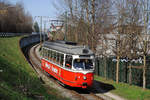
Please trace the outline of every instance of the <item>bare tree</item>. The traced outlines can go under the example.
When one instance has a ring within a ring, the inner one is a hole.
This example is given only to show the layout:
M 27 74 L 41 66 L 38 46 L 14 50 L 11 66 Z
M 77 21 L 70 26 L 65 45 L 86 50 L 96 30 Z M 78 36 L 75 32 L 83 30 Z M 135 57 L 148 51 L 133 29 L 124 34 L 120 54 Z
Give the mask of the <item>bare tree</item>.
M 148 29 L 149 30 L 148 26 L 149 20 L 149 12 L 148 14 L 149 10 L 149 0 L 144 0 L 140 1 L 142 2 L 141 6 L 142 5 L 141 9 L 142 7 L 143 17 L 142 15 L 143 19 L 142 21 L 145 22 L 143 24 L 144 28 L 143 26 L 143 33 L 141 37 L 139 34 L 139 43 L 140 51 L 143 56 L 143 87 L 145 90 L 146 86 L 146 76 L 147 68 L 146 64 L 148 64 L 146 62 L 147 58 L 146 58 L 150 52 L 150 44 L 149 46 L 150 39 L 150 35 L 147 33 L 149 33 Z
M 0 1 L 0 10 L 6 10 L 6 13 L 4 14 L 0 14 L 0 31 L 3 32 L 22 32 L 20 33 L 25 32 L 30 32 L 28 33 L 32 32 L 32 21 L 33 23 L 31 15 L 29 13 L 25 13 L 23 5 L 24 4 L 18 3 L 15 5 L 9 3 L 5 1 L 6 2 Z
M 141 24 L 140 20 L 141 20 L 140 16 L 141 14 L 140 5 L 140 1 L 136 0 L 121 0 L 116 3 L 118 15 L 117 22 L 117 28 L 116 26 L 117 31 L 114 31 L 118 34 L 116 38 L 117 44 L 117 49 L 115 50 L 117 58 L 116 71 L 116 81 L 118 84 L 119 80 L 119 67 L 120 57 L 128 57 L 130 60 L 136 57 L 137 57 L 137 45 L 138 35 L 141 34 Z M 130 70 L 129 77 L 129 83 L 131 84 L 131 67 L 129 67 L 129 72 Z

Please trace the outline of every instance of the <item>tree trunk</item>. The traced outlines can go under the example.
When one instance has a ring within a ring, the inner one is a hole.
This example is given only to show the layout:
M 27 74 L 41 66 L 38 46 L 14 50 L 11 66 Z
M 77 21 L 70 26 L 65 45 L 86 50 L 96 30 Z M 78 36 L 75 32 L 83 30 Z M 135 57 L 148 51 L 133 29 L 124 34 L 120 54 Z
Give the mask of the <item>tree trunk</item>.
M 116 83 L 119 83 L 119 68 L 120 56 L 117 56 L 117 60 L 116 71 Z
M 88 40 L 89 36 L 88 38 L 89 32 L 90 21 L 89 18 L 89 11 L 88 4 L 88 0 L 84 1 L 86 2 L 86 18 L 88 25 L 87 29 L 88 27 L 86 34 L 86 40 L 85 42 L 88 46 Z
M 92 33 L 91 37 L 92 35 L 91 40 L 92 38 L 91 42 L 91 46 L 93 51 L 94 51 L 94 39 L 95 27 L 95 0 L 92 0 Z
M 73 17 L 73 11 L 72 0 L 68 0 L 68 3 L 71 16 L 71 19 L 74 20 Z
M 143 73 L 143 89 L 147 88 L 146 87 L 146 56 L 144 54 L 144 60 Z

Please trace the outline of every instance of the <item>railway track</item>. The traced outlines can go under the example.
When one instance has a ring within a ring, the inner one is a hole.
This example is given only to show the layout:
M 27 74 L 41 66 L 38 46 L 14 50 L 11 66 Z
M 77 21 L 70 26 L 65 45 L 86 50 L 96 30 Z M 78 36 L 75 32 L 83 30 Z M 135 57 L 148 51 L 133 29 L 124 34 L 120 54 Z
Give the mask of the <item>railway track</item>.
M 39 44 L 34 46 L 29 50 L 28 54 L 29 56 L 29 58 L 28 59 L 33 68 L 37 73 L 42 82 L 50 86 L 51 87 L 56 88 L 60 91 L 61 95 L 65 96 L 66 97 L 71 98 L 73 100 L 105 100 L 99 96 L 98 96 L 92 92 L 90 92 L 92 91 L 87 89 L 85 90 L 76 88 L 66 87 L 66 88 L 64 87 L 60 84 L 59 84 L 57 80 L 52 77 L 44 71 L 42 70 L 40 66 L 41 66 L 41 62 L 36 50 L 39 50 L 36 48 L 39 48 Z

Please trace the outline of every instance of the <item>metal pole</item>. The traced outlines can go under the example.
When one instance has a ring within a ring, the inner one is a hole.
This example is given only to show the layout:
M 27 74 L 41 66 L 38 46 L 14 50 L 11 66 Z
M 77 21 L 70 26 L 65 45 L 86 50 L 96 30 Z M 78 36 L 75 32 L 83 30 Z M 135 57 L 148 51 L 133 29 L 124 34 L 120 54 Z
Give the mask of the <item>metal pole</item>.
M 40 27 L 41 25 L 40 30 L 41 30 L 40 33 L 40 44 L 43 44 L 41 43 L 42 41 L 42 16 L 40 16 L 40 23 L 41 23 Z
M 43 41 L 45 41 L 46 29 L 46 21 L 44 21 L 44 34 Z
M 65 22 L 66 20 L 65 25 L 65 35 L 64 40 L 66 41 L 67 40 L 66 36 L 67 30 L 67 10 L 65 13 Z

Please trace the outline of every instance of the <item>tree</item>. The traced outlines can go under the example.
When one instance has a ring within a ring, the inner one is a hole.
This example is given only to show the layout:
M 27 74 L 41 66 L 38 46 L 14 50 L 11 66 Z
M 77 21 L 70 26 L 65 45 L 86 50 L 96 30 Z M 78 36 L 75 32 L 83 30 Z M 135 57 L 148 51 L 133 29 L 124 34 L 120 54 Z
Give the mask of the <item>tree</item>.
M 22 3 L 16 3 L 16 5 L 11 4 L 8 2 L 4 0 L 5 1 L 0 1 L 0 10 L 6 10 L 6 13 L 4 14 L 0 14 L 0 32 L 12 32 L 17 33 L 15 32 L 22 33 L 31 33 L 32 31 L 32 18 L 30 14 L 25 12 L 24 8 Z
M 138 57 L 137 53 L 138 49 L 138 35 L 140 35 L 142 31 L 141 22 L 141 11 L 140 6 L 141 8 L 140 1 L 138 0 L 118 0 L 120 1 L 116 2 L 117 12 L 117 19 L 116 17 L 117 22 L 116 27 L 114 32 L 115 32 L 119 35 L 116 35 L 115 39 L 117 44 L 116 45 L 116 49 L 114 49 L 114 53 L 115 53 L 117 58 L 116 71 L 116 81 L 118 84 L 119 80 L 119 68 L 120 58 L 122 57 L 126 57 L 130 59 L 130 65 L 131 67 L 131 60 Z M 131 68 L 130 66 L 129 69 L 129 82 L 131 85 L 132 78 L 131 80 L 132 76 L 131 72 Z
M 143 56 L 143 87 L 145 90 L 146 86 L 146 79 L 147 65 L 146 67 L 147 62 L 146 64 L 147 58 L 145 57 L 147 57 L 150 51 L 150 35 L 148 34 L 149 30 L 148 32 L 149 28 L 148 24 L 149 22 L 149 12 L 148 14 L 149 8 L 149 0 L 143 0 L 141 1 L 142 3 L 142 7 L 140 7 L 144 9 L 142 9 L 143 13 L 142 12 L 143 16 L 144 25 L 143 29 L 144 27 L 143 33 L 144 33 L 142 37 L 139 35 L 139 41 L 140 47 L 140 51 Z
M 34 31 L 38 33 L 39 33 L 39 26 L 37 22 L 35 22 L 34 25 Z

